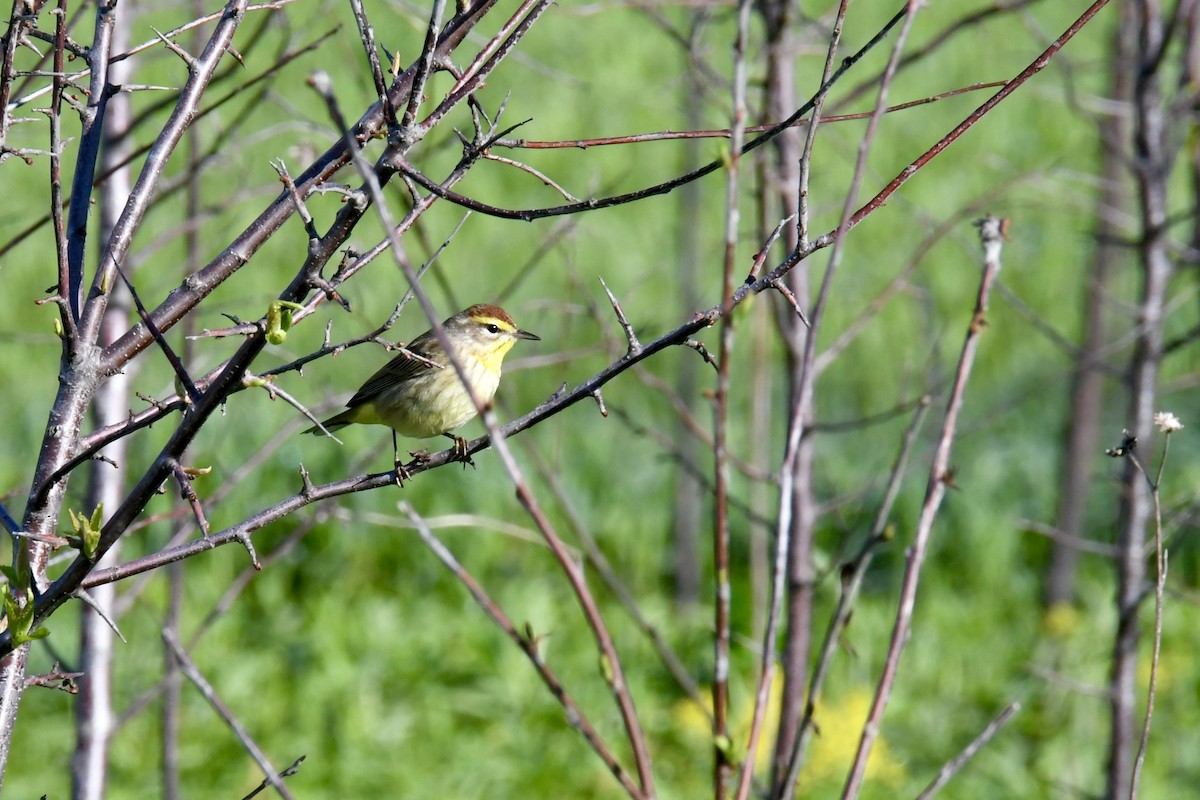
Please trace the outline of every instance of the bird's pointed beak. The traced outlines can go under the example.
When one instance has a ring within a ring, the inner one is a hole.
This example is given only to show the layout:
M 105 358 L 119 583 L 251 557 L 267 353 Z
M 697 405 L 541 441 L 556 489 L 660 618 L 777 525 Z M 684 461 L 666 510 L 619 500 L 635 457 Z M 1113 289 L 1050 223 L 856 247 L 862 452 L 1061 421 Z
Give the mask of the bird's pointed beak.
M 514 333 L 515 338 L 529 340 L 540 341 L 540 337 L 535 334 L 524 330 L 518 329 Z

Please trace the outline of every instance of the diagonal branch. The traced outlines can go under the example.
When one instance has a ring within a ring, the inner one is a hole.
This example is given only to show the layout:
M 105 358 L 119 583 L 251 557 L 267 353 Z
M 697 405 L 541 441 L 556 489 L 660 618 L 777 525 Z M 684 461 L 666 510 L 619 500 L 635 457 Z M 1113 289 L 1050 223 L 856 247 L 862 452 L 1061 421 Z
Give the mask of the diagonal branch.
M 435 535 L 429 526 L 412 508 L 407 502 L 401 502 L 400 509 L 409 519 L 426 545 L 460 581 L 483 610 L 525 654 L 553 696 L 563 707 L 570 725 L 575 728 L 618 780 L 632 799 L 647 797 L 625 770 L 556 675 L 544 661 L 539 650 L 539 638 L 530 631 L 521 632 L 502 609 Z
M 281 774 L 276 771 L 265 754 L 241 723 L 219 697 L 214 689 L 182 647 L 172 631 L 163 631 L 163 638 L 180 668 L 231 730 L 265 775 L 267 780 L 285 800 L 291 800 L 292 795 L 283 783 Z
M 984 263 L 973 316 L 961 352 L 941 432 L 930 469 L 925 498 L 918 518 L 914 540 L 906 555 L 906 566 L 894 625 L 885 663 L 843 794 L 843 799 L 856 797 L 862 785 L 869 755 L 881 725 L 883 713 L 895 681 L 903 648 L 909 640 L 918 587 L 935 520 L 947 487 L 952 480 L 950 456 L 967 384 L 986 322 L 985 315 L 990 294 L 1000 268 L 1003 221 L 992 215 L 979 222 L 981 240 L 984 247 Z

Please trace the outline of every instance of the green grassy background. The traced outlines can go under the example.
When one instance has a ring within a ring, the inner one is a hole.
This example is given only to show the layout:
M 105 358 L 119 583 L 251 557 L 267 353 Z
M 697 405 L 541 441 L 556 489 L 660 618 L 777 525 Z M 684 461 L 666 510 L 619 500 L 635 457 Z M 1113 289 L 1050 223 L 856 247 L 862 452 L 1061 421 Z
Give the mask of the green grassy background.
M 192 652 L 200 668 L 278 767 L 308 756 L 289 784 L 299 797 L 616 797 L 622 794 L 520 654 L 401 520 L 401 498 L 431 520 L 459 514 L 439 535 L 515 621 L 543 637 L 542 652 L 607 741 L 621 743 L 622 727 L 570 590 L 522 511 L 495 454 L 482 453 L 474 470 L 436 469 L 401 489 L 349 496 L 292 551 L 255 578 Z M 995 298 L 955 447 L 956 482 L 938 522 L 908 647 L 865 797 L 913 796 L 1011 699 L 1023 711 L 942 793 L 942 798 L 1072 797 L 1102 789 L 1108 703 L 1067 683 L 1104 687 L 1114 626 L 1111 565 L 1091 555 L 1081 559 L 1079 606 L 1045 616 L 1039 598 L 1049 546 L 1021 521 L 1054 522 L 1072 361 L 1005 297 Z M 816 416 L 835 423 L 885 411 L 951 375 L 974 299 L 980 254 L 970 221 L 981 209 L 1013 218 L 1002 282 L 1036 316 L 1074 341 L 1092 250 L 1097 140 L 1087 100 L 1102 90 L 1115 9 L 1110 9 L 1041 74 L 923 171 L 849 237 L 821 341 L 830 344 L 915 254 L 932 227 L 962 218 L 921 256 L 906 286 L 821 379 Z M 543 336 L 512 353 L 500 395 L 501 417 L 513 417 L 602 368 L 624 349 L 597 276 L 614 290 L 644 342 L 691 317 L 679 284 L 681 237 L 698 237 L 700 308 L 719 301 L 724 184 L 719 172 L 703 181 L 699 211 L 686 218 L 676 195 L 563 220 L 519 224 L 472 215 L 425 283 L 443 311 L 500 298 L 522 326 Z M 576 513 L 700 684 L 711 681 L 710 587 L 700 607 L 679 609 L 672 600 L 670 537 L 677 463 L 645 430 L 673 434 L 671 403 L 631 371 L 604 389 L 610 417 L 583 403 L 520 435 L 513 445 L 552 521 L 574 543 L 570 520 Z M 480 95 L 528 139 L 564 139 L 682 128 L 687 61 L 663 30 L 638 10 L 567 4 L 554 5 Z M 205 177 L 204 257 L 211 258 L 277 188 L 268 161 L 282 157 L 295 174 L 334 134 L 304 78 L 317 67 L 331 72 L 344 109 L 370 102 L 370 82 L 351 34 L 290 66 Z M 939 395 L 895 513 L 896 540 L 879 554 L 821 704 L 804 787 L 817 798 L 839 791 L 882 660 L 942 403 Z M 45 232 L 0 259 L 5 291 L 0 367 L 8 424 L 0 432 L 0 491 L 19 514 L 58 373 L 52 308 L 32 304 L 54 280 L 53 251 Z M 1142 796 L 1181 797 L 1199 782 L 1194 551 L 1186 525 L 1174 545 L 1159 699 Z M 702 717 L 598 578 L 588 571 L 618 644 L 651 746 L 662 798 L 707 795 L 712 751 Z M 892 103 L 1015 75 L 1068 23 L 1079 4 L 1035 3 L 1027 11 L 971 29 L 896 80 Z M 818 531 L 818 560 L 827 567 L 862 540 L 907 419 L 820 437 L 817 492 L 833 505 Z M 763 295 L 739 310 L 730 426 L 732 452 L 769 470 L 782 453 L 786 413 L 782 350 L 761 323 L 778 299 Z M 320 482 L 391 465 L 385 430 L 346 430 L 345 445 L 293 435 L 207 514 L 219 529 L 298 489 L 300 463 Z M 5 783 L 6 797 L 67 796 L 73 698 L 38 689 L 25 695 Z M 678 142 L 516 154 L 582 197 L 626 191 L 677 175 L 685 161 Z M 189 464 L 214 467 L 195 487 L 204 498 L 272 438 L 303 425 L 292 407 L 249 391 L 236 396 L 189 450 Z M 241 797 L 262 779 L 240 745 L 194 690 L 184 687 L 182 781 L 189 797 Z M 335 340 L 366 333 L 386 318 L 406 286 L 386 256 L 345 287 L 352 315 L 326 305 L 256 364 L 262 371 L 318 347 L 328 320 Z M 198 311 L 198 327 L 221 327 L 224 313 L 254 319 L 304 259 L 304 231 L 294 222 Z M 984 100 L 978 92 L 885 117 L 863 189 L 872 193 Z M 159 628 L 167 605 L 166 579 L 157 576 L 122 620 L 114 700 L 122 710 L 164 674 Z M 769 533 L 735 510 L 733 721 L 750 717 L 762 611 L 752 607 L 751 540 Z M 125 723 L 112 743 L 111 798 L 159 795 L 158 704 Z M 178 237 L 161 242 L 184 218 L 181 198 L 159 203 L 133 246 L 139 291 L 152 303 L 180 282 L 184 251 Z M 1163 486 L 1168 509 L 1193 502 L 1194 355 L 1190 347 L 1170 361 L 1162 404 L 1184 418 Z M 823 127 L 813 164 L 813 232 L 835 227 L 864 121 Z M 364 346 L 283 377 L 280 384 L 312 407 L 335 407 L 387 356 Z M 198 627 L 249 560 L 233 546 L 185 562 L 185 637 Z M 531 175 L 484 163 L 457 189 L 479 199 L 515 209 L 562 202 Z M 43 165 L 4 164 L 6 230 L 21 230 L 45 209 Z M 273 45 L 353 23 L 345 5 L 304 2 L 273 22 L 266 38 Z M 411 58 L 423 34 L 420 8 L 368 3 L 382 44 Z M 1096 454 L 1091 536 L 1110 541 L 1115 529 L 1117 463 Z M 66 608 L 50 621 L 52 650 L 34 647 L 34 670 L 77 659 L 75 611 Z M 449 236 L 463 212 L 440 203 L 405 242 L 416 261 Z M 732 11 L 717 9 L 699 40 L 701 53 L 727 75 Z M 412 155 L 435 178 L 455 163 L 460 147 L 443 127 Z M 918 17 L 909 48 L 920 47 L 970 4 L 931 6 Z M 844 33 L 847 52 L 867 40 L 890 9 L 855 8 Z M 135 389 L 156 397 L 172 391 L 164 359 L 148 352 Z M 1197 321 L 1189 277 L 1180 276 L 1168 329 L 1179 334 Z M 311 507 L 254 535 L 265 555 L 318 511 Z M 728 120 L 728 89 L 706 85 L 701 125 L 720 128 Z M 169 526 L 159 521 L 126 537 L 126 558 L 162 547 Z M 204 371 L 228 355 L 236 342 L 203 338 L 194 345 L 191 367 Z M 142 63 L 138 82 L 177 85 L 184 79 L 177 60 Z M 170 430 L 164 423 L 136 439 L 129 466 L 147 465 Z M 182 22 L 183 11 L 160 9 L 137 21 L 136 41 Z M 760 244 L 748 188 L 738 257 L 747 265 Z M 652 358 L 645 371 L 672 383 L 691 350 Z M 765 392 L 771 412 L 768 441 L 752 440 L 754 393 Z M 815 86 L 824 47 L 814 44 L 796 64 L 800 86 Z M 404 341 L 428 327 L 412 305 L 392 333 Z M 870 54 L 843 87 L 875 74 L 887 60 L 886 46 Z M 819 632 L 838 594 L 832 577 L 818 587 Z M 1114 385 L 1106 428 L 1116 444 L 1124 414 Z M 238 100 L 199 126 L 206 138 L 239 112 Z M 320 228 L 339 203 L 330 195 L 309 201 Z M 351 240 L 363 250 L 381 236 L 370 217 Z M 269 65 L 270 46 L 247 51 L 247 75 Z M 1117 285 L 1120 303 L 1137 299 L 1132 269 Z M 816 281 L 829 256 L 819 252 L 805 265 Z M 753 486 L 735 471 L 734 495 L 750 498 Z M 719 157 L 723 142 L 699 144 L 701 158 Z M 79 507 L 84 480 L 73 481 L 68 506 Z M 838 112 L 870 110 L 869 94 Z M 545 258 L 534 254 L 567 224 Z M 755 511 L 773 517 L 771 491 Z M 707 426 L 708 404 L 697 398 L 696 415 Z M 164 495 L 146 513 L 173 507 Z

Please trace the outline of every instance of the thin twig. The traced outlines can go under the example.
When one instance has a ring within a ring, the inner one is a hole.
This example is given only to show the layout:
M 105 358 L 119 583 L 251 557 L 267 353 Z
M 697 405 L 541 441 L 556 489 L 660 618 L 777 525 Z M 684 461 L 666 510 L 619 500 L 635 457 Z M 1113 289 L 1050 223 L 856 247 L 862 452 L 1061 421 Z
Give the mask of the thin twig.
M 85 589 L 81 588 L 77 590 L 75 596 L 83 602 L 102 619 L 123 643 L 128 643 L 116 623 L 102 604 L 97 602 Z
M 582 202 L 579 198 L 569 192 L 558 183 L 543 172 L 523 162 L 486 152 L 483 157 L 487 160 L 507 165 L 529 174 L 536 178 L 545 185 L 554 189 L 569 202 Z
M 962 769 L 964 765 L 981 750 L 1022 706 L 1019 702 L 1013 701 L 1006 706 L 980 733 L 961 753 L 943 766 L 938 775 L 924 791 L 915 800 L 929 800 L 939 791 Z
M 714 671 L 712 692 L 713 710 L 712 728 L 714 761 L 713 790 L 715 800 L 724 800 L 728 795 L 730 779 L 735 775 L 736 763 L 729 728 L 732 587 L 730 572 L 729 482 L 728 443 L 730 374 L 733 358 L 735 318 L 727 313 L 722 317 L 714 401 L 713 444 L 712 448 L 714 480 L 713 513 L 713 647 Z M 733 70 L 731 135 L 726 170 L 721 304 L 723 309 L 732 308 L 739 232 L 742 158 L 747 120 L 747 52 L 750 32 L 751 0 L 739 0 L 736 32 L 733 47 Z M 747 750 L 749 754 L 755 753 L 765 714 L 766 703 L 760 683 Z M 754 757 L 749 755 L 745 762 L 737 789 L 739 797 L 744 797 L 748 791 Z M 763 680 L 769 683 L 774 662 L 773 653 L 762 660 Z
M 1153 645 L 1146 708 L 1139 745 L 1133 768 L 1130 787 L 1130 800 L 1136 800 L 1150 734 L 1157 687 L 1162 635 L 1165 585 L 1168 571 L 1168 553 L 1163 546 L 1160 486 L 1169 448 L 1171 429 L 1164 429 L 1164 443 L 1157 474 L 1152 484 L 1152 498 L 1154 510 L 1156 564 L 1154 627 Z M 1129 458 L 1150 481 L 1131 448 Z
M 206 536 L 209 532 L 210 526 L 198 496 L 191 483 L 200 474 L 205 474 L 207 470 L 198 470 L 186 468 L 177 460 L 172 458 L 168 460 L 168 465 L 175 477 L 180 489 L 180 496 L 187 501 L 194 515 L 197 522 Z
M 290 777 L 298 772 L 301 764 L 306 759 L 306 755 L 301 755 L 288 767 L 278 774 L 278 778 L 283 778 Z M 272 784 L 271 776 L 267 776 L 259 786 L 245 796 L 242 800 L 249 800 L 259 794 Z
M 1018 521 L 1021 528 L 1025 531 L 1043 536 L 1057 543 L 1065 545 L 1080 551 L 1096 554 L 1108 559 L 1116 559 L 1120 554 L 1119 549 L 1114 545 L 1076 536 L 1072 536 L 1054 526 L 1034 520 L 1022 519 Z
M 558 140 L 500 139 L 496 145 L 517 149 L 567 149 L 580 150 L 598 147 L 665 141 L 709 139 L 728 139 L 733 136 L 730 128 L 679 131 L 671 130 L 583 139 Z M 973 84 L 916 100 L 888 106 L 885 113 L 892 113 L 934 103 L 941 100 L 971 92 L 1003 87 L 1004 81 L 996 81 Z M 870 112 L 821 116 L 821 124 L 862 120 L 870 117 Z M 764 133 L 777 129 L 780 122 L 744 126 L 745 133 Z M 812 120 L 792 117 L 790 127 L 809 126 Z
M 56 670 L 49 673 L 31 675 L 26 677 L 24 684 L 26 688 L 37 686 L 57 689 L 73 695 L 78 694 L 77 680 L 86 674 L 81 672 L 61 672 Z
M 787 763 L 785 785 L 795 785 L 803 765 L 807 742 L 813 730 L 816 702 L 821 697 L 830 666 L 846 631 L 868 569 L 878 548 L 890 538 L 888 526 L 892 511 L 904 477 L 907 473 L 908 462 L 930 406 L 929 398 L 925 397 L 908 425 L 890 472 L 886 489 L 871 529 L 857 554 L 842 568 L 841 589 L 836 607 L 831 615 L 823 643 L 810 679 L 804 710 Z
M 244 384 L 248 387 L 255 387 L 264 389 L 270 399 L 281 398 L 308 418 L 321 433 L 339 444 L 344 444 L 341 440 L 324 427 L 324 423 L 302 403 L 288 392 L 276 384 L 273 380 L 247 373 Z
M 116 272 L 121 278 L 135 304 L 139 317 L 146 326 L 154 340 L 162 351 L 190 402 L 194 403 L 199 400 L 199 392 L 187 370 L 180 359 L 156 325 L 150 316 L 130 278 L 120 264 L 115 264 Z
M 628 344 L 626 357 L 635 356 L 640 352 L 642 347 L 632 326 L 627 319 L 619 302 L 602 277 L 599 279 L 607 295 L 624 333 Z
M 182 671 L 188 677 L 241 743 L 243 747 L 263 772 L 270 784 L 286 800 L 291 800 L 292 796 L 282 781 L 282 775 L 276 771 L 265 754 L 241 723 L 223 702 L 192 660 L 181 646 L 173 631 L 164 629 L 163 638 Z
M 525 654 L 551 693 L 564 709 L 568 723 L 580 733 L 591 748 L 601 759 L 632 798 L 645 797 L 632 777 L 624 769 L 581 709 L 550 667 L 544 661 L 539 650 L 540 638 L 531 631 L 521 631 L 472 575 L 462 565 L 434 533 L 424 519 L 415 512 L 409 503 L 402 501 L 399 506 L 426 545 L 461 582 L 478 605 L 495 623 Z
M 351 0 L 350 4 L 368 62 L 368 66 L 373 80 L 377 96 L 384 111 L 385 122 L 390 130 L 396 123 L 396 117 L 395 110 L 388 92 L 383 69 L 379 59 L 379 54 L 373 27 L 369 22 L 361 0 Z M 427 41 L 426 48 L 433 49 Z
M 420 138 L 412 129 L 415 118 L 424 94 L 427 82 L 435 65 L 434 60 L 438 35 L 445 7 L 445 0 L 433 0 L 424 44 L 418 61 L 403 119 L 399 123 L 398 136 L 408 138 L 406 145 L 410 144 Z
M 941 432 L 930 469 L 925 497 L 917 523 L 913 545 L 907 550 L 905 571 L 890 643 L 878 686 L 862 732 L 858 749 L 843 792 L 843 799 L 856 797 L 862 785 L 868 758 L 881 726 L 882 719 L 899 667 L 900 656 L 909 639 L 918 587 L 935 520 L 951 476 L 950 456 L 968 380 L 986 321 L 984 316 L 992 288 L 1000 268 L 1001 233 L 1002 221 L 993 215 L 979 222 L 980 234 L 984 249 L 984 260 L 974 313 L 962 349 Z

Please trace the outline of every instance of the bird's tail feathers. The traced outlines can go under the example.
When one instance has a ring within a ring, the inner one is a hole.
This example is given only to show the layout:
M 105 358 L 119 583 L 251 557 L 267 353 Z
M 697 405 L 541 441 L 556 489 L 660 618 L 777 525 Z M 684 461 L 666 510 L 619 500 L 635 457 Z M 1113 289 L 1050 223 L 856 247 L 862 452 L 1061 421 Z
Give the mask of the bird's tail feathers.
M 322 422 L 323 429 L 318 426 L 313 426 L 302 432 L 305 434 L 324 435 L 326 431 L 332 432 L 352 424 L 353 420 L 351 418 L 354 409 L 349 409 Z

